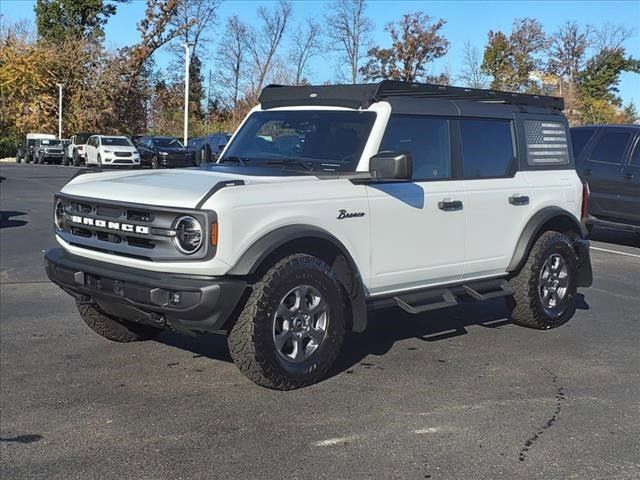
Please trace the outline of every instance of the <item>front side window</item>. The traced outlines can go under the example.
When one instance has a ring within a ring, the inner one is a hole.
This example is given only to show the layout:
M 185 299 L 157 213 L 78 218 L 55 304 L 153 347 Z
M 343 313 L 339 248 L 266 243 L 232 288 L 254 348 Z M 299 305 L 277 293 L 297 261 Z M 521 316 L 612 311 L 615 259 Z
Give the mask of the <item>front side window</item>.
M 449 120 L 440 118 L 414 116 L 392 115 L 388 124 L 379 151 L 392 151 L 409 154 L 412 160 L 413 168 L 413 179 L 423 180 L 449 178 L 451 161 L 449 129 Z
M 375 119 L 375 112 L 312 110 L 299 111 L 284 110 L 254 112 L 245 122 L 219 162 L 238 160 L 255 165 L 283 165 L 323 171 L 354 171 L 360 158 Z
M 509 176 L 512 172 L 515 160 L 511 122 L 507 120 L 483 119 L 460 119 L 460 125 L 463 167 L 463 177 L 469 179 L 498 177 Z
M 622 164 L 624 152 L 631 137 L 631 134 L 627 132 L 613 132 L 603 134 L 598 140 L 590 155 L 589 160 L 599 162 L 620 165 Z

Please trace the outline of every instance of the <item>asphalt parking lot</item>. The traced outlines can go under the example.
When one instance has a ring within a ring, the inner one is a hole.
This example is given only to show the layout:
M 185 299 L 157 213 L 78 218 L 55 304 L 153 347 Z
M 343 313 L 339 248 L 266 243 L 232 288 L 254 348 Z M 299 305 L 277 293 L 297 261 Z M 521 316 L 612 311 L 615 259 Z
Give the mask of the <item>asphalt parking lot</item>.
M 310 479 L 314 478 L 491 479 L 640 479 L 640 244 L 634 235 L 596 230 L 592 252 L 595 280 L 592 288 L 581 290 L 576 316 L 566 325 L 548 332 L 529 330 L 510 324 L 503 300 L 463 306 L 413 317 L 393 308 L 375 313 L 365 334 L 349 336 L 338 364 L 328 379 L 312 387 L 291 392 L 268 391 L 249 382 L 233 366 L 223 337 L 188 338 L 165 332 L 155 341 L 128 345 L 112 343 L 94 334 L 82 322 L 70 297 L 47 281 L 42 264 L 42 250 L 54 245 L 52 225 L 52 196 L 77 170 L 70 167 L 1 164 L 0 277 L 0 478 L 5 479 Z

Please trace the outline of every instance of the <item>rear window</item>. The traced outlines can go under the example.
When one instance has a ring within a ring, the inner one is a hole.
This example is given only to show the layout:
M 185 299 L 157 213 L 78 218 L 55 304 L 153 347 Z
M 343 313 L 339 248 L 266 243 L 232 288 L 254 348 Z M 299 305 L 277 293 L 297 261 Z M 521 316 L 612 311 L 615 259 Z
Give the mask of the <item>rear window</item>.
M 509 176 L 512 172 L 515 158 L 514 154 L 513 139 L 511 121 L 507 120 L 479 119 L 462 119 L 460 123 L 462 146 L 463 168 L 463 177 L 470 179 Z
M 413 179 L 420 179 L 425 180 L 432 179 L 449 178 L 451 157 L 450 152 L 449 121 L 445 119 L 425 117 L 394 115 L 390 120 L 380 147 L 380 151 L 388 150 L 403 153 L 407 153 L 411 155 L 413 166 Z
M 631 134 L 627 132 L 610 132 L 602 135 L 598 140 L 589 157 L 590 161 L 620 165 L 622 164 L 624 152 L 631 137 Z
M 576 129 L 571 131 L 571 137 L 573 154 L 575 159 L 577 159 L 584 149 L 587 144 L 593 136 L 596 130 L 588 129 Z
M 532 166 L 541 165 L 567 165 L 569 161 L 568 141 L 565 127 L 563 123 L 546 120 L 525 120 L 524 127 L 526 140 L 527 160 L 528 164 Z

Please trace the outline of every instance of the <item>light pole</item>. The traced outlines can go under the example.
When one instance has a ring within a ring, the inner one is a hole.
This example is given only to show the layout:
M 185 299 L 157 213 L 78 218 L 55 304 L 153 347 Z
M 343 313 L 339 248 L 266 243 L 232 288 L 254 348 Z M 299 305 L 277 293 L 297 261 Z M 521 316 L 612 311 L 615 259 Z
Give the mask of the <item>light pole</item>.
M 190 52 L 189 48 L 193 45 L 191 42 L 185 42 L 183 45 L 185 49 L 185 83 L 184 106 L 184 146 L 186 147 L 188 140 L 188 123 L 189 101 L 189 80 Z
M 64 85 L 65 84 L 59 83 L 57 83 L 57 84 L 59 91 L 59 99 L 58 126 L 58 139 L 62 139 L 62 89 Z

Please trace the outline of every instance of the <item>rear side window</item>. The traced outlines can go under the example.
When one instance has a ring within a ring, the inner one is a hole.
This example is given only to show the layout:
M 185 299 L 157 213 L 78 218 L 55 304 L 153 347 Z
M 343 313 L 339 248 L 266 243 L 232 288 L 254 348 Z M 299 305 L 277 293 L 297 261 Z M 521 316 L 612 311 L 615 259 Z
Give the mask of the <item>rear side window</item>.
M 623 160 L 623 156 L 631 136 L 631 134 L 627 132 L 612 132 L 603 134 L 598 140 L 591 153 L 588 159 L 591 161 L 621 165 Z
M 510 120 L 462 119 L 460 123 L 461 138 L 462 144 L 463 178 L 486 178 L 507 176 L 511 174 L 514 157 L 513 138 Z
M 451 158 L 450 150 L 449 121 L 441 118 L 398 115 L 392 115 L 390 119 L 380 147 L 380 151 L 390 150 L 411 155 L 413 166 L 413 179 L 420 179 L 424 180 L 449 178 Z
M 634 152 L 630 160 L 630 165 L 640 167 L 640 142 L 639 140 L 636 144 Z
M 577 159 L 584 149 L 587 144 L 593 136 L 596 130 L 588 129 L 577 129 L 575 130 L 571 130 L 571 138 L 573 154 L 575 159 Z
M 524 127 L 526 140 L 527 160 L 528 164 L 532 166 L 543 165 L 567 165 L 569 162 L 568 141 L 565 126 L 562 122 L 557 122 L 545 120 L 525 120 Z

